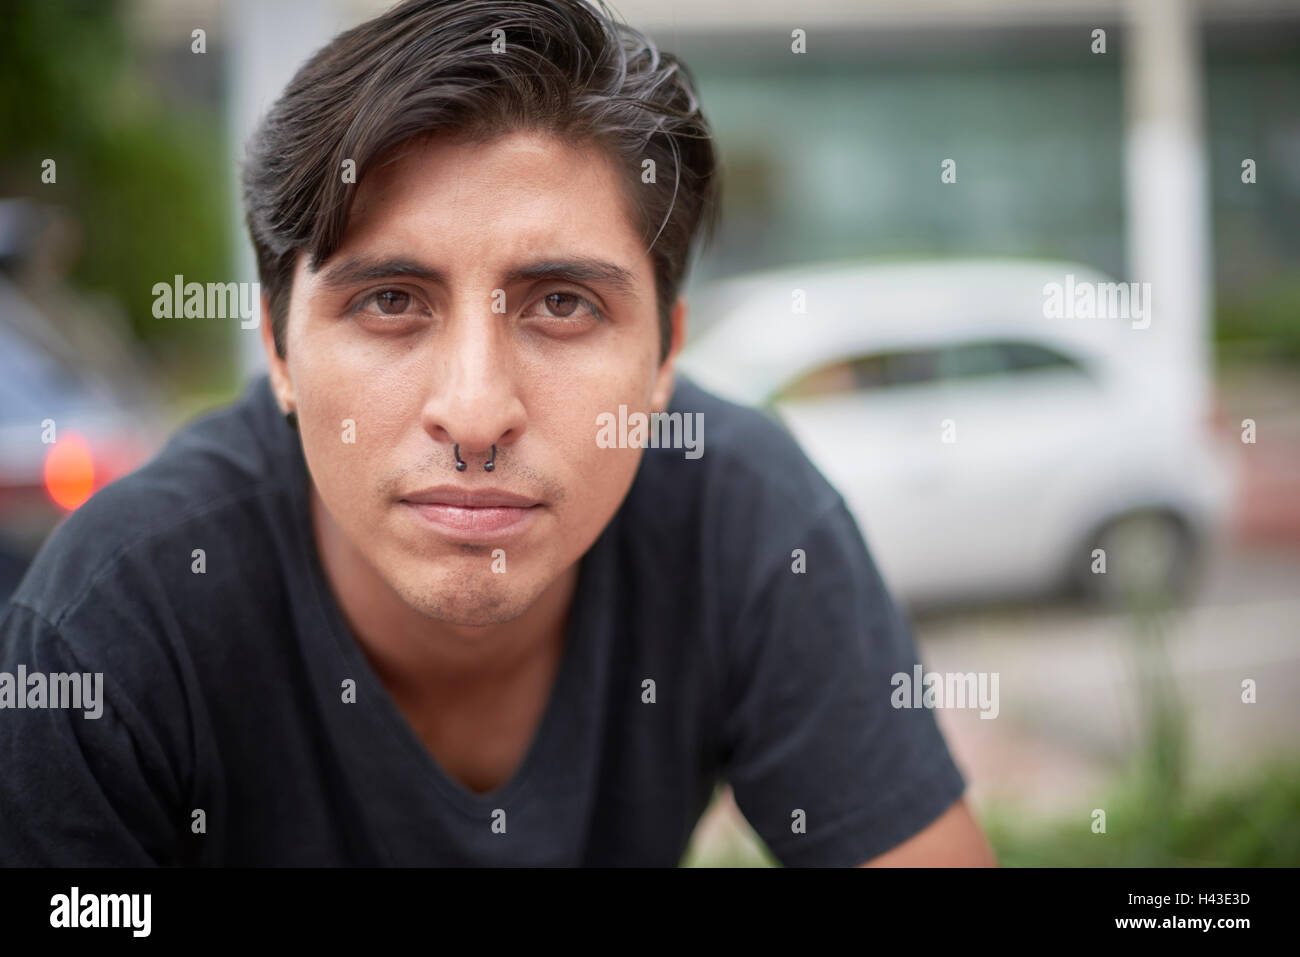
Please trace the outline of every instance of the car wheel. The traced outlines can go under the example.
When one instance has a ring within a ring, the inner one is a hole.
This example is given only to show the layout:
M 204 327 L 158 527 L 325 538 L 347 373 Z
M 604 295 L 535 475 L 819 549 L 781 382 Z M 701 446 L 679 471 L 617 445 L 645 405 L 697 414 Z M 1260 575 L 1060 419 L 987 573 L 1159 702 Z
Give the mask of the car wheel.
M 1161 511 L 1144 511 L 1125 514 L 1108 521 L 1091 537 L 1079 562 L 1080 572 L 1076 579 L 1086 597 L 1096 603 L 1112 607 L 1124 606 L 1134 602 L 1173 601 L 1186 597 L 1197 558 L 1197 541 L 1188 526 L 1176 515 Z M 1104 554 L 1104 567 L 1098 552 L 1099 548 Z

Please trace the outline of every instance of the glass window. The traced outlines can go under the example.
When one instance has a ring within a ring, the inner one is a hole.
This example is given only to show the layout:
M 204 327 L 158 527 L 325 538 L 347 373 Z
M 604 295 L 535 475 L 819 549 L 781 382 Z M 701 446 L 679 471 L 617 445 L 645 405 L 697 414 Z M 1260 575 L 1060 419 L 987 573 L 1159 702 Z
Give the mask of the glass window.
M 1083 371 L 1080 363 L 1060 353 L 1040 345 L 1022 342 L 1007 342 L 1004 347 L 1008 360 L 1008 367 L 1014 371 L 1022 371 L 1053 368 L 1066 368 Z
M 942 359 L 943 379 L 961 379 L 991 375 L 1011 374 L 1053 369 L 1084 372 L 1080 363 L 1052 349 L 1035 343 L 1007 340 L 990 340 L 951 346 L 944 350 Z
M 1008 357 L 1001 342 L 976 342 L 945 348 L 941 355 L 941 374 L 944 379 L 958 379 L 1000 374 L 1008 371 Z
M 987 340 L 947 346 L 940 348 L 871 353 L 822 365 L 798 377 L 780 392 L 777 398 L 783 400 L 833 396 L 903 386 L 1052 369 L 1085 371 L 1079 362 L 1049 348 L 1037 344 L 1019 341 Z
M 840 395 L 906 385 L 915 385 L 933 381 L 939 377 L 938 353 L 930 350 L 907 351 L 865 354 L 849 359 L 828 363 L 798 377 L 778 394 L 778 398 L 782 400 Z

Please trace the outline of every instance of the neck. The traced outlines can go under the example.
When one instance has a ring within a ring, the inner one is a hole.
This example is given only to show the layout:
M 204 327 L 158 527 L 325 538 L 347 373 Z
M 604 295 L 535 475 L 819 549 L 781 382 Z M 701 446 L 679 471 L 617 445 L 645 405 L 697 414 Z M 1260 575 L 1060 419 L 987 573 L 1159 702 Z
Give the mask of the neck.
M 563 647 L 569 609 L 576 587 L 578 572 L 577 562 L 559 576 L 523 614 L 508 622 L 480 626 L 459 624 L 432 619 L 408 605 L 352 545 L 327 512 L 313 485 L 310 490 L 311 518 L 323 570 L 348 625 L 381 679 L 395 693 L 439 688 L 464 690 L 514 679 L 524 669 L 558 659 Z

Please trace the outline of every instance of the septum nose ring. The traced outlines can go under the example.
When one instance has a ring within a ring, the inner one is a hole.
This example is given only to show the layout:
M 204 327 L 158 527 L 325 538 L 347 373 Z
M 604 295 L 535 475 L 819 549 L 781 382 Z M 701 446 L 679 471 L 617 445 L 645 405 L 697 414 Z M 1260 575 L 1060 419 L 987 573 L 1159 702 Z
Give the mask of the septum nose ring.
M 456 460 L 456 469 L 459 471 L 465 471 L 467 467 L 467 463 L 461 460 L 459 453 L 459 444 L 454 444 L 454 453 Z M 490 472 L 494 470 L 495 464 L 496 447 L 493 443 L 491 457 L 484 465 L 484 470 Z

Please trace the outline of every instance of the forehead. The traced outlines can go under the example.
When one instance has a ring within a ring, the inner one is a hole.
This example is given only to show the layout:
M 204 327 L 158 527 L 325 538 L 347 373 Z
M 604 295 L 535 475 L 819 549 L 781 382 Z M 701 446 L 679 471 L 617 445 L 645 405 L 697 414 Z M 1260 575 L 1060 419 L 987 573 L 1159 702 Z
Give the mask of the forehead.
M 610 154 L 592 143 L 569 141 L 545 132 L 513 132 L 486 141 L 443 135 L 411 140 L 370 168 L 359 184 L 343 242 L 335 255 L 376 247 L 418 249 L 437 254 L 454 254 L 466 262 L 485 262 L 564 249 L 572 252 L 617 257 L 630 268 L 646 256 L 625 181 Z

